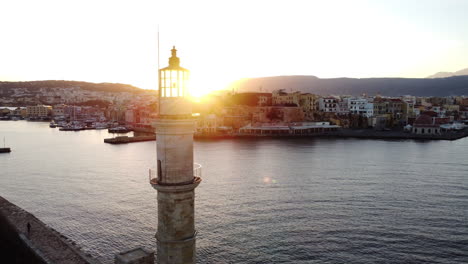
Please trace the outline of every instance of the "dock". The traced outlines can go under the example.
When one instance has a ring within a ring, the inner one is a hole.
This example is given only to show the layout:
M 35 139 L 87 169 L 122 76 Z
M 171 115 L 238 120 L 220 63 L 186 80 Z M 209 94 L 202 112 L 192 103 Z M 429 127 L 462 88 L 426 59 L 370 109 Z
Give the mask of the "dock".
M 106 143 L 113 144 L 123 144 L 137 142 L 152 141 L 156 140 L 156 135 L 152 135 L 150 136 L 137 136 L 135 137 L 121 136 L 113 138 L 108 138 L 104 139 L 105 144 Z

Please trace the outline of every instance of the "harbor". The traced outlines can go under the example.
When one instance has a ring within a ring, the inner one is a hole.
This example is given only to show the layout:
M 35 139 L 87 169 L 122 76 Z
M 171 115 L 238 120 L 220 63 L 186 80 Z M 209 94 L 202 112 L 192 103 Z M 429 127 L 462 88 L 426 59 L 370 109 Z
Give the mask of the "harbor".
M 253 134 L 251 133 L 236 133 L 224 134 L 220 133 L 204 134 L 195 134 L 193 139 L 201 140 L 218 139 L 216 140 L 231 139 L 254 138 L 346 138 L 367 139 L 386 140 L 384 139 L 395 140 L 457 140 L 468 136 L 468 129 L 464 129 L 459 131 L 444 132 L 446 133 L 435 135 L 430 135 L 412 134 L 401 130 L 381 131 L 370 129 L 342 129 L 333 131 L 325 132 L 306 133 L 298 134 L 279 132 L 273 132 Z M 104 139 L 104 143 L 117 144 L 122 144 L 148 141 L 152 141 L 156 140 L 156 135 L 150 136 L 133 136 L 135 137 L 122 136 Z
M 439 263 L 464 263 L 467 257 L 464 239 L 468 234 L 465 225 L 464 209 L 468 201 L 465 192 L 468 137 L 452 141 L 430 140 L 375 140 L 329 137 L 297 137 L 291 138 L 258 137 L 230 140 L 195 140 L 194 162 L 203 164 L 203 183 L 199 188 L 196 203 L 197 229 L 201 235 L 197 237 L 198 263 L 224 263 L 227 258 L 234 263 L 278 263 L 278 259 L 291 264 L 314 258 L 319 262 L 342 263 L 344 258 L 348 263 L 385 262 L 390 258 L 399 263 L 412 262 L 419 263 L 421 259 L 430 258 Z M 114 254 L 143 245 L 154 245 L 157 220 L 154 189 L 148 184 L 148 168 L 152 168 L 157 158 L 154 141 L 117 145 L 103 143 L 103 139 L 111 137 L 107 130 L 85 130 L 77 132 L 62 132 L 48 127 L 48 122 L 0 122 L 0 135 L 4 135 L 15 155 L 0 155 L 0 191 L 3 197 L 37 217 L 45 224 L 71 239 L 86 253 L 106 264 L 114 263 Z M 353 241 L 356 247 L 349 247 L 349 241 Z M 398 242 L 388 245 L 388 239 Z M 336 251 L 342 252 L 347 256 L 337 255 Z

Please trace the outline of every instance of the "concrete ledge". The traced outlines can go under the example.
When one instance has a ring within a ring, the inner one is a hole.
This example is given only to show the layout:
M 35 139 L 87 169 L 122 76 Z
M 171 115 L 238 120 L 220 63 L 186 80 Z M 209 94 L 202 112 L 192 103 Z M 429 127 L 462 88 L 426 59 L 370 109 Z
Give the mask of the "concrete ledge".
M 154 258 L 155 260 L 154 254 L 155 252 L 142 247 L 138 247 L 138 248 L 131 249 L 120 253 L 115 255 L 115 264 L 154 264 Z

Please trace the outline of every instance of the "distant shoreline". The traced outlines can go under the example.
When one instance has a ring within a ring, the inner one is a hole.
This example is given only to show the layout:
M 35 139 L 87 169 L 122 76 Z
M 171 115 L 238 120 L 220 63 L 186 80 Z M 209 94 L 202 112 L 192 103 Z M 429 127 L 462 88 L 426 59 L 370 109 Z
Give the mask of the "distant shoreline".
M 258 135 L 234 133 L 232 134 L 195 134 L 193 138 L 199 140 L 208 139 L 206 140 L 215 139 L 228 139 L 251 138 L 348 138 L 371 139 L 399 139 L 422 140 L 457 140 L 468 136 L 468 127 L 461 131 L 447 132 L 443 133 L 440 135 L 428 135 L 414 134 L 401 130 L 401 129 L 385 131 L 380 131 L 372 129 L 345 129 L 347 128 L 336 131 L 323 133 L 308 134 L 300 135 L 296 134 L 276 135 Z M 145 140 L 139 140 L 140 136 L 136 136 L 121 142 L 116 142 L 117 144 L 124 143 L 130 143 L 156 140 L 147 137 L 148 131 L 145 129 Z M 0 120 L 1 121 L 12 121 L 10 120 Z
M 380 131 L 369 129 L 342 129 L 338 131 L 319 134 L 293 135 L 294 134 L 282 135 L 250 135 L 243 134 L 221 135 L 194 135 L 195 139 L 225 139 L 230 138 L 234 139 L 239 138 L 348 138 L 371 139 L 401 139 L 424 140 L 457 140 L 468 136 L 468 129 L 464 129 L 463 131 L 455 132 L 450 132 L 439 135 L 426 135 L 414 134 L 400 130 Z

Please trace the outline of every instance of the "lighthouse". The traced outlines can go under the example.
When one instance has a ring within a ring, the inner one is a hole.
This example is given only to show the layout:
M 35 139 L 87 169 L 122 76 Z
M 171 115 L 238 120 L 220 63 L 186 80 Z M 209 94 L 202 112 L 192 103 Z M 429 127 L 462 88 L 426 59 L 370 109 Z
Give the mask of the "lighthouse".
M 158 216 L 158 224 L 156 236 L 157 242 L 157 264 L 195 263 L 196 251 L 195 247 L 196 231 L 194 221 L 195 188 L 201 183 L 201 165 L 193 163 L 193 136 L 196 124 L 192 118 L 192 111 L 187 84 L 189 77 L 189 71 L 180 66 L 180 60 L 177 56 L 177 50 L 173 47 L 168 67 L 159 69 L 159 116 L 156 122 L 157 152 L 156 169 L 150 169 L 150 185 L 157 190 Z

